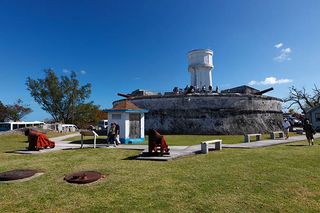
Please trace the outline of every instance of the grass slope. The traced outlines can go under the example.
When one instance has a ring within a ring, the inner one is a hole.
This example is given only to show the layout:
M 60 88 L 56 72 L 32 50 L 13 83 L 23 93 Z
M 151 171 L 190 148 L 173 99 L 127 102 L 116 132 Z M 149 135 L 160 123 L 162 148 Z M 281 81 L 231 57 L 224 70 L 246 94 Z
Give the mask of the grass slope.
M 290 144 L 250 150 L 238 149 L 225 149 L 221 151 L 211 152 L 207 155 L 195 155 L 168 162 L 140 161 L 130 160 L 130 157 L 137 155 L 139 151 L 132 151 L 109 149 L 89 149 L 61 151 L 36 155 L 24 155 L 14 154 L 8 152 L 26 147 L 26 136 L 0 136 L 0 172 L 21 168 L 29 168 L 45 170 L 45 174 L 28 182 L 14 183 L 0 183 L 0 212 L 165 212 L 211 212 L 215 211 L 228 212 L 320 212 L 320 171 L 319 167 L 320 151 L 319 141 L 312 147 L 306 146 L 306 141 Z M 63 180 L 64 174 L 81 170 L 95 170 L 107 175 L 104 179 L 89 185 L 70 185 Z

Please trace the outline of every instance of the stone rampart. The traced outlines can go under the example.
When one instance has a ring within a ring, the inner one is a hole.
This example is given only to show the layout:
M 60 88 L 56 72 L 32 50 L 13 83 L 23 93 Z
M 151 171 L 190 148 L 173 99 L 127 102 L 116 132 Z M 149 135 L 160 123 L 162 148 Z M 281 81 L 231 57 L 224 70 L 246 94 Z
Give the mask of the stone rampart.
M 145 129 L 153 128 L 158 130 L 163 134 L 235 134 L 258 133 L 265 133 L 281 129 L 282 115 L 281 99 L 268 96 L 249 95 L 241 94 L 215 94 L 211 95 L 195 94 L 190 95 L 152 96 L 136 97 L 129 100 L 139 107 L 150 111 L 145 116 Z

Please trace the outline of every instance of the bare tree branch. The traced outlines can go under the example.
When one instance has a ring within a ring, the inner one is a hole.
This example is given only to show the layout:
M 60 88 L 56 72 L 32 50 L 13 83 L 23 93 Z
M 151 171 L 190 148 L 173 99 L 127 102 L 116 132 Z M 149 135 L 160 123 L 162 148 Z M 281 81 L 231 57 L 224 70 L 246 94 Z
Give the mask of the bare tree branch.
M 312 88 L 313 93 L 312 95 L 308 94 L 305 87 L 302 88 L 302 90 L 300 90 L 296 88 L 293 86 L 289 88 L 289 96 L 283 100 L 285 101 L 283 102 L 289 102 L 290 104 L 288 108 L 292 107 L 294 105 L 298 105 L 299 107 L 303 112 L 305 115 L 307 112 L 307 110 L 319 105 L 320 105 L 320 90 L 315 84 L 313 90 Z

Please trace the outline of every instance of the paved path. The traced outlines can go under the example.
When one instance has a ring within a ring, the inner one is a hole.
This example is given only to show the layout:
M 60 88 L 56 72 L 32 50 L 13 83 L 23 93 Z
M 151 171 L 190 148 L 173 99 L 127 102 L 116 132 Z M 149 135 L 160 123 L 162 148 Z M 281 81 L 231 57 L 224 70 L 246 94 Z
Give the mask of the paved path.
M 50 140 L 54 141 L 56 143 L 68 143 L 71 141 L 63 141 L 66 139 L 78 136 L 80 136 L 80 133 L 73 133 L 75 134 L 70 134 L 62 136 L 54 137 L 55 138 L 50 138 Z
M 138 150 L 142 151 L 140 156 L 137 157 L 137 159 L 142 160 L 156 160 L 165 161 L 170 160 L 189 155 L 201 153 L 201 146 L 200 144 L 189 146 L 169 146 L 170 150 L 170 155 L 166 156 L 146 156 L 142 153 L 148 153 L 148 145 L 127 145 L 121 144 L 116 147 L 112 146 L 107 146 L 107 144 L 97 144 L 96 148 L 108 148 L 132 150 Z M 228 144 L 222 144 L 222 148 L 239 148 L 248 149 L 264 147 L 295 142 L 297 141 L 306 140 L 305 134 L 300 136 L 293 136 L 286 140 L 285 139 L 267 140 L 252 142 L 248 143 Z M 79 149 L 81 145 L 79 144 L 75 144 L 69 143 L 72 141 L 64 141 L 65 139 L 81 135 L 78 133 L 69 135 L 61 136 L 53 138 L 50 138 L 50 140 L 54 141 L 56 146 L 52 149 L 45 149 L 38 151 L 34 151 L 22 150 L 16 151 L 16 153 L 27 154 L 36 154 L 50 152 L 59 150 L 74 149 Z M 84 144 L 84 148 L 92 148 L 94 144 Z M 213 144 L 209 144 L 209 150 L 213 150 L 215 148 Z M 314 137 L 319 139 L 320 134 L 318 133 Z
M 123 145 L 119 146 L 119 148 L 130 149 L 134 148 L 134 146 L 139 146 L 141 149 L 145 147 L 140 156 L 139 156 L 135 159 L 142 160 L 152 160 L 163 161 L 172 160 L 181 157 L 201 153 L 201 146 L 199 143 L 198 145 L 186 146 L 169 146 L 170 150 L 170 155 L 166 156 L 148 156 L 143 154 L 148 152 L 146 145 Z M 264 147 L 283 144 L 291 143 L 303 140 L 306 140 L 305 134 L 300 136 L 296 136 L 290 137 L 286 139 L 266 140 L 254 142 L 247 143 L 229 144 L 222 144 L 223 149 L 224 148 L 241 148 L 248 149 Z M 209 150 L 213 150 L 215 149 L 215 145 L 213 144 L 209 144 Z M 313 137 L 318 138 L 319 138 L 320 134 L 318 133 Z
M 305 140 L 307 145 L 306 135 L 300 135 L 298 136 L 294 136 L 290 137 L 287 139 L 266 140 L 259 141 L 247 143 L 231 144 L 223 144 L 222 147 L 225 148 L 243 148 L 247 149 L 264 147 L 282 144 L 292 143 L 293 142 Z M 314 135 L 314 138 L 319 138 L 320 136 L 320 134 L 318 133 Z

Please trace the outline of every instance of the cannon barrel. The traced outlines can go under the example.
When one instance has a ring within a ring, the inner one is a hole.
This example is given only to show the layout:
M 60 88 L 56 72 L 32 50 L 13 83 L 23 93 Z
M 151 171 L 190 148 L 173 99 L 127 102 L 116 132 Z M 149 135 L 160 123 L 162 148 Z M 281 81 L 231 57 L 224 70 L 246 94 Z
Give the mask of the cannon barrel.
M 263 95 L 263 94 L 273 90 L 275 88 L 272 87 L 267 89 L 254 93 L 256 94 L 254 95 Z

